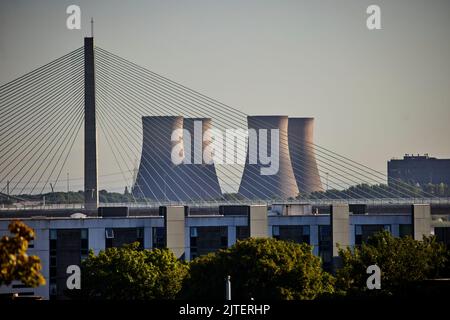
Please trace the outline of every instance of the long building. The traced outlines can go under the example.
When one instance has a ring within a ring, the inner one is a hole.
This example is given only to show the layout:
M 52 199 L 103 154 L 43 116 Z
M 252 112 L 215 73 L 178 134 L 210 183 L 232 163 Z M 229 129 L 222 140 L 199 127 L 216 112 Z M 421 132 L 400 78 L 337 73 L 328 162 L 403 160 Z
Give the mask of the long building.
M 141 210 L 138 214 L 132 214 L 128 207 L 118 208 L 101 207 L 96 215 L 73 214 L 69 217 L 55 211 L 51 215 L 31 217 L 19 212 L 14 212 L 14 217 L 22 220 L 36 231 L 36 239 L 31 243 L 28 254 L 40 256 L 43 268 L 42 272 L 46 280 L 46 285 L 35 288 L 28 288 L 17 282 L 9 286 L 0 286 L 0 293 L 17 293 L 21 295 L 41 296 L 46 299 L 64 299 L 66 294 L 67 266 L 78 265 L 91 248 L 96 254 L 101 250 L 137 241 L 146 249 L 168 247 L 180 258 L 188 261 L 198 256 L 232 246 L 237 240 L 252 237 L 270 237 L 313 245 L 313 254 L 321 257 L 325 268 L 330 268 L 337 256 L 337 242 L 341 247 L 359 245 L 375 232 L 381 230 L 387 230 L 397 237 L 411 235 L 416 239 L 421 240 L 423 235 L 437 234 L 439 240 L 450 244 L 450 214 L 431 215 L 430 205 L 423 204 L 374 208 L 359 205 L 337 204 L 329 206 L 314 207 L 310 204 L 296 204 L 276 203 L 271 205 L 229 206 L 222 206 L 214 208 L 192 208 L 180 206 L 172 206 Z M 11 218 L 0 218 L 0 237 L 9 233 L 8 228 Z

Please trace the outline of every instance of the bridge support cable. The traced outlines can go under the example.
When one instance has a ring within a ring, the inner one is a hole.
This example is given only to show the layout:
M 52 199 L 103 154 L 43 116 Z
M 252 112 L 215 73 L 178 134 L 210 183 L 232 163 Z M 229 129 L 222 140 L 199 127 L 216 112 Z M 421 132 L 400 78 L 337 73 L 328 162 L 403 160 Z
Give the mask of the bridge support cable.
M 26 192 L 28 195 L 45 192 L 49 184 L 56 185 L 62 170 L 66 164 L 80 129 L 80 124 L 83 118 L 81 106 L 82 98 L 82 48 L 79 48 L 0 87 L 0 106 L 2 113 L 0 120 L 0 142 L 2 146 L 2 152 L 0 156 L 0 191 L 4 192 L 8 188 L 10 194 L 22 194 Z
M 0 107 L 2 114 L 0 121 L 0 142 L 2 149 L 0 156 L 0 195 L 7 189 L 16 195 L 42 193 L 52 184 L 52 189 L 57 185 L 78 138 L 83 122 L 83 95 L 84 47 L 81 47 L 12 81 L 0 86 Z M 129 61 L 99 47 L 95 47 L 97 105 L 97 115 L 101 132 L 125 183 L 139 189 L 146 185 L 150 191 L 169 187 L 171 193 L 181 193 L 191 201 L 212 201 L 203 197 L 199 191 L 210 183 L 213 179 L 195 172 L 189 165 L 185 165 L 185 172 L 189 176 L 188 183 L 179 190 L 175 190 L 177 181 L 182 181 L 184 177 L 177 171 L 161 166 L 157 162 L 145 163 L 155 176 L 148 173 L 143 185 L 134 185 L 132 163 L 142 155 L 148 155 L 147 150 L 142 150 L 143 141 L 148 138 L 142 136 L 142 116 L 165 116 L 170 115 L 194 118 L 212 118 L 216 130 L 236 129 L 247 130 L 247 114 Z M 302 140 L 295 136 L 289 136 L 289 141 L 284 138 L 279 141 L 282 146 L 288 148 L 289 143 L 310 151 L 316 158 L 320 185 L 316 189 L 323 189 L 323 182 L 327 180 L 327 190 L 308 194 L 299 193 L 297 200 L 383 199 L 393 201 L 397 198 L 436 197 L 399 179 L 390 179 L 387 185 L 387 175 L 310 141 Z M 223 190 L 235 190 L 242 176 L 243 165 L 216 164 L 215 169 Z M 257 174 L 251 172 L 247 178 L 258 188 L 282 194 L 273 176 L 265 176 L 272 187 L 260 183 Z M 301 158 L 292 161 L 292 167 L 306 174 L 314 173 L 315 166 Z M 246 134 L 236 136 L 238 152 L 246 154 L 249 145 Z M 167 142 L 156 136 L 153 143 L 162 148 Z M 242 198 L 250 201 L 259 197 L 248 189 L 249 196 Z M 133 202 L 148 201 L 145 197 L 139 200 L 132 191 Z M 301 191 L 305 186 L 298 179 L 296 183 Z M 256 120 L 259 127 L 264 127 L 264 121 Z M 160 181 L 171 182 L 164 186 L 158 185 Z M 159 154 L 152 154 L 156 159 L 162 161 Z
M 69 96 L 65 90 L 69 90 L 73 88 L 81 88 L 82 82 L 80 77 L 75 84 L 63 84 L 60 89 L 54 91 L 59 92 L 59 96 L 56 96 L 54 100 L 44 103 L 42 113 L 45 114 L 44 118 L 37 116 L 39 115 L 30 114 L 29 124 L 23 124 L 23 130 L 11 131 L 10 134 L 9 143 L 5 144 L 4 155 L 0 157 L 3 164 L 0 167 L 6 168 L 5 163 L 9 164 L 14 161 L 33 145 L 36 143 L 36 136 L 42 137 L 42 140 L 51 136 L 49 133 L 55 124 L 49 121 L 55 118 L 55 122 L 60 119 L 64 119 L 68 111 L 60 106 L 64 103 L 66 103 L 73 98 Z M 32 121 L 34 117 L 36 120 Z
M 170 108 L 168 102 L 160 107 L 166 109 L 161 109 L 163 113 L 167 114 L 167 112 L 177 114 L 181 114 L 186 115 L 186 109 L 181 110 L 177 109 L 175 111 L 171 108 Z M 112 96 L 116 91 L 119 95 L 119 97 L 114 97 L 113 101 L 114 100 L 119 99 L 122 95 L 126 94 L 125 89 L 123 91 L 115 86 L 105 94 Z M 154 110 L 156 106 L 153 102 L 146 101 L 146 104 L 152 106 L 147 110 L 138 110 L 143 114 L 148 115 L 150 111 L 153 116 L 154 114 Z M 139 95 L 139 91 L 134 92 L 132 86 L 126 86 L 126 90 L 130 91 L 134 98 Z M 131 108 L 139 109 L 137 108 L 143 104 L 138 102 L 133 101 Z M 98 63 L 99 78 L 102 77 L 102 68 L 100 63 Z M 123 83 L 122 78 L 120 79 L 114 79 L 115 81 L 113 83 Z M 108 80 L 104 80 L 108 77 L 106 75 L 103 80 L 98 83 L 103 83 L 108 82 Z M 129 115 L 131 110 L 127 109 L 125 114 Z M 121 104 L 126 105 L 128 101 L 122 101 Z M 102 90 L 108 90 L 106 89 L 102 89 L 102 85 L 100 84 L 99 87 Z M 106 83 L 110 85 L 111 83 Z M 138 117 L 140 116 L 138 113 Z M 191 116 L 193 115 L 188 115 Z
M 146 82 L 140 81 L 138 82 L 140 83 L 144 83 Z M 129 76 L 131 77 L 135 75 L 133 74 L 131 75 Z M 115 67 L 117 67 L 117 66 L 118 65 L 114 64 Z M 228 123 L 231 121 L 226 121 Z M 100 57 L 102 56 L 100 55 L 99 55 Z M 155 91 L 154 89 L 153 91 Z M 117 68 L 115 68 L 115 69 L 116 69 Z M 159 89 L 159 88 L 158 87 L 158 89 Z M 141 88 L 141 90 L 142 90 L 142 89 Z M 203 111 L 204 111 L 204 110 L 203 109 Z M 227 118 L 227 120 L 228 120 L 228 119 Z M 270 178 L 269 177 L 269 179 L 270 179 Z
M 141 80 L 143 79 L 139 79 L 138 85 L 141 84 L 145 83 L 145 82 Z M 118 69 L 116 64 L 114 64 L 114 70 L 117 70 Z M 132 78 L 134 75 L 134 74 L 132 74 L 128 76 L 130 77 L 128 78 Z M 184 109 L 181 111 L 177 111 L 180 112 L 186 112 L 186 110 Z M 167 104 L 166 102 L 166 108 L 169 104 L 170 105 L 169 101 Z M 144 91 L 146 90 L 141 88 L 141 91 L 146 92 Z M 99 55 L 100 57 L 101 59 L 101 54 Z M 101 63 L 98 64 L 101 65 Z M 192 106 L 192 105 L 193 104 L 189 105 Z M 203 110 L 202 110 L 203 112 L 205 111 Z M 227 121 L 228 123 L 230 122 L 228 121 Z M 149 91 L 148 89 L 147 91 Z M 155 91 L 154 89 L 153 91 Z M 209 113 L 211 113 L 210 111 Z M 269 178 L 270 180 L 270 177 Z
M 15 131 L 27 129 L 31 122 L 35 123 L 39 120 L 45 119 L 46 114 L 41 111 L 48 111 L 42 108 L 60 94 L 63 84 L 70 84 L 70 81 L 75 81 L 80 71 L 81 65 L 81 58 L 76 57 L 53 74 L 40 78 L 36 85 L 32 84 L 20 90 L 14 98 L 0 104 L 3 110 L 10 107 L 10 111 L 5 111 L 2 115 L 0 126 L 0 135 L 2 143 Z M 16 119 L 21 119 L 22 121 L 17 123 Z
M 8 101 L 12 99 L 16 99 L 18 93 L 24 90 L 30 90 L 35 88 L 36 84 L 40 84 L 43 79 L 47 79 L 52 76 L 56 74 L 58 70 L 67 66 L 67 62 L 70 62 L 74 60 L 82 54 L 82 47 L 81 47 L 61 57 L 50 62 L 45 65 L 30 72 L 24 75 L 19 77 L 12 81 L 0 86 L 0 105 L 6 105 Z M 26 91 L 26 95 L 28 95 L 29 91 Z M 8 108 L 4 110 L 11 109 Z
M 42 79 L 39 85 L 29 92 L 26 90 L 18 92 L 15 100 L 9 101 L 4 105 L 0 106 L 12 106 L 13 109 L 9 112 L 2 113 L 2 122 L 0 125 L 0 142 L 4 143 L 8 137 L 20 130 L 27 133 L 31 126 L 41 122 L 39 120 L 45 120 L 48 115 L 46 106 L 64 93 L 67 85 L 74 85 L 80 74 L 82 65 L 80 58 L 76 58 L 66 65 L 56 74 L 47 78 Z M 16 121 L 20 118 L 20 122 Z
M 29 181 L 33 178 L 40 168 L 42 164 L 49 156 L 53 154 L 53 146 L 60 142 L 61 138 L 65 138 L 69 128 L 73 125 L 75 115 L 78 113 L 80 120 L 82 116 L 81 112 L 72 111 L 68 117 L 68 121 L 60 121 L 51 132 L 51 134 L 58 138 L 54 140 L 50 139 L 47 141 L 41 141 L 30 149 L 26 156 L 17 162 L 20 167 L 18 171 L 16 166 L 11 169 L 6 176 L 13 174 L 11 180 L 18 178 L 18 181 L 12 186 L 11 193 L 17 188 L 19 183 L 29 174 L 32 169 L 34 172 Z M 24 159 L 30 154 L 32 155 L 26 160 Z M 22 193 L 27 184 L 21 189 Z
M 108 110 L 111 115 L 111 123 L 116 129 L 121 127 L 118 123 L 114 120 L 120 116 L 117 112 L 119 107 L 117 104 L 119 104 L 122 108 L 127 105 L 127 101 L 123 101 L 120 96 L 115 97 L 110 95 L 111 99 L 107 102 L 103 101 L 107 98 L 102 94 L 102 89 L 98 93 L 101 101 L 102 99 L 104 104 L 109 106 Z M 170 192 L 174 192 L 170 186 L 171 184 L 181 180 L 181 178 L 176 170 L 167 172 L 164 168 L 161 167 L 152 169 L 158 174 L 160 179 L 164 179 L 165 176 L 167 179 L 171 180 L 169 186 Z M 128 127 L 126 131 L 121 131 L 119 137 L 127 137 L 128 141 L 125 141 L 125 145 L 129 146 L 130 145 L 134 145 L 134 152 L 139 152 L 139 148 L 130 138 L 130 133 L 138 134 L 137 130 L 132 128 Z M 194 186 L 187 184 L 186 187 L 190 189 L 193 193 L 197 195 L 198 199 L 202 200 L 198 193 Z M 126 109 L 126 113 L 129 117 L 133 114 L 133 110 Z M 193 182 L 197 188 L 202 188 L 202 185 L 194 180 Z M 157 140 L 157 142 L 162 148 L 163 142 Z M 120 117 L 119 122 L 125 121 L 126 120 Z M 106 94 L 114 94 L 111 92 L 107 91 Z M 142 150 L 143 155 L 148 151 Z M 158 173 L 162 171 L 163 177 Z M 149 184 L 146 180 L 145 182 L 149 188 Z M 185 196 L 189 197 L 189 195 L 185 192 Z M 133 117 L 133 119 L 140 119 L 137 117 Z M 164 159 L 157 159 L 162 162 Z M 193 201 L 196 200 L 192 198 L 189 200 Z M 156 184 L 156 181 L 150 182 Z M 159 190 L 164 193 L 163 189 Z M 114 114 L 110 112 L 114 110 Z M 153 164 L 146 163 L 151 166 Z M 149 173 L 148 175 L 150 178 L 151 176 Z M 206 186 L 205 181 L 200 181 L 205 183 Z M 152 195 L 156 198 L 156 195 Z M 140 137 L 136 136 L 138 138 Z
M 196 92 L 157 74 L 110 53 L 100 48 L 96 49 L 110 59 L 114 59 L 115 66 L 119 61 L 129 69 L 133 68 L 133 75 L 135 76 L 139 74 L 147 76 L 153 80 L 156 78 L 165 82 L 165 85 L 169 84 L 181 91 L 187 95 L 195 95 L 197 99 L 199 97 L 208 103 L 212 103 L 217 107 L 222 107 L 223 110 L 227 110 L 235 115 L 235 116 L 241 112 L 237 110 Z M 349 192 L 362 192 L 359 196 L 361 198 L 369 196 L 373 198 L 377 197 L 385 197 L 389 198 L 397 196 L 399 192 L 404 195 L 408 195 L 409 190 L 406 188 L 402 188 L 395 193 L 392 190 L 379 188 L 371 191 L 373 193 L 368 195 L 368 191 L 360 190 L 349 190 Z M 360 180 L 361 184 L 366 184 L 370 185 L 376 180 L 369 181 L 362 179 L 368 177 L 366 173 L 371 172 L 364 170 L 359 166 L 352 167 L 352 169 L 355 174 L 357 173 L 361 175 L 361 179 Z M 315 148 L 318 160 L 324 162 L 322 154 L 326 154 L 321 149 Z M 347 170 L 344 174 L 340 174 L 340 176 L 345 177 L 349 175 Z M 354 180 L 350 180 L 349 186 L 354 186 Z M 328 157 L 324 157 L 329 161 L 326 163 L 330 164 L 331 159 Z M 322 180 L 323 178 L 323 173 L 331 170 L 322 170 Z M 340 163 L 336 161 L 336 165 L 340 165 Z M 353 174 L 351 174 L 352 177 L 357 177 Z M 322 167 L 327 167 L 322 164 Z
M 9 156 L 5 159 L 4 157 L 0 166 L 3 171 L 12 164 L 17 162 L 17 158 L 25 157 L 35 150 L 38 144 L 51 140 L 50 138 L 53 137 L 55 126 L 57 123 L 65 121 L 68 112 L 73 111 L 69 108 L 73 105 L 69 105 L 68 109 L 61 108 L 61 105 L 68 103 L 72 100 L 77 97 L 75 89 L 75 97 L 67 91 L 73 88 L 71 85 L 63 85 L 66 91 L 61 93 L 55 100 L 44 106 L 44 107 L 51 106 L 52 114 L 44 121 L 42 121 L 39 131 L 33 131 L 29 134 L 23 134 L 20 132 L 15 133 L 13 147 L 18 151 L 11 151 L 14 149 L 8 149 Z M 78 87 L 81 88 L 81 82 L 78 82 Z M 41 139 L 35 139 L 38 134 Z M 28 150 L 25 156 L 22 155 Z M 54 109 L 55 105 L 59 109 Z M 78 98 L 80 93 L 78 89 Z M 17 121 L 21 121 L 18 118 Z M 19 154 L 15 153 L 19 151 Z M 8 163 L 7 160 L 11 160 Z
M 133 186 L 133 181 L 132 177 L 127 178 L 126 172 L 133 173 L 128 166 L 128 162 L 124 159 L 121 150 L 122 146 L 118 147 L 112 138 L 113 136 L 107 129 L 103 127 L 102 111 L 100 107 L 101 103 L 101 99 L 98 99 L 99 105 L 97 117 L 99 125 L 100 130 L 103 134 L 104 138 L 108 145 L 114 158 L 115 162 L 119 169 L 124 181 L 130 183 L 126 185 Z M 116 155 L 118 153 L 128 170 L 123 170 L 119 160 Z M 133 198 L 133 202 L 138 203 L 133 193 L 131 193 Z
M 139 99 L 144 99 L 140 96 L 147 90 L 141 88 L 138 90 L 134 89 L 134 84 L 130 84 L 128 80 L 131 78 L 131 74 L 126 80 L 121 73 L 119 79 L 114 79 L 114 84 L 121 83 L 119 84 L 125 83 L 127 87 L 124 87 L 121 93 L 125 96 L 129 91 L 130 95 L 129 99 L 133 100 L 133 106 L 140 106 L 144 104 L 151 107 L 145 110 L 139 110 L 144 114 L 149 114 L 155 115 L 155 108 L 158 109 L 158 104 L 162 114 L 177 114 L 192 117 L 198 117 L 205 116 L 205 110 L 200 109 L 201 113 L 193 114 L 191 113 L 192 108 L 188 109 L 184 106 L 172 106 L 175 104 L 173 102 L 165 100 L 161 101 L 159 98 L 153 99 L 147 99 L 143 102 L 139 103 L 136 102 L 136 97 L 139 96 Z M 103 77 L 106 79 L 107 75 L 111 75 L 103 65 L 99 62 L 97 63 L 100 76 L 102 73 L 107 74 Z M 119 90 L 115 85 L 112 91 Z M 208 118 L 211 114 L 211 112 L 208 112 Z M 108 82 L 108 80 L 103 81 L 98 82 Z M 109 85 L 113 86 L 110 82 Z M 114 70 L 118 70 L 115 67 Z M 269 180 L 272 177 L 268 177 Z
M 153 104 L 149 110 L 141 110 L 138 108 L 140 104 L 135 102 L 130 106 L 127 101 L 121 101 L 121 105 L 124 112 L 123 113 L 127 115 L 127 118 L 131 119 L 130 115 L 135 113 L 135 117 L 131 117 L 136 121 L 140 120 L 141 114 L 135 112 L 138 111 L 143 114 L 148 115 L 150 111 L 154 116 L 154 112 L 151 111 L 154 110 Z M 107 96 L 112 97 L 114 96 L 113 100 L 121 99 L 121 93 L 122 95 L 121 89 L 115 87 L 110 89 L 106 88 L 108 87 L 103 88 L 102 83 L 106 81 L 99 81 L 100 96 L 104 90 Z M 141 130 L 139 128 L 139 124 L 133 123 L 135 124 L 130 124 L 135 126 L 134 130 L 128 131 L 136 134 L 140 134 Z M 116 91 L 119 95 L 119 97 L 115 97 L 114 94 Z M 118 117 L 119 115 L 119 111 L 120 110 L 116 109 Z M 99 77 L 101 77 L 101 70 L 99 70 Z M 130 108 L 123 109 L 124 106 L 128 106 Z M 124 123 L 127 119 L 123 119 Z M 136 108 L 136 111 L 132 110 Z M 117 83 L 121 81 L 116 81 Z M 168 111 L 166 108 L 166 112 Z

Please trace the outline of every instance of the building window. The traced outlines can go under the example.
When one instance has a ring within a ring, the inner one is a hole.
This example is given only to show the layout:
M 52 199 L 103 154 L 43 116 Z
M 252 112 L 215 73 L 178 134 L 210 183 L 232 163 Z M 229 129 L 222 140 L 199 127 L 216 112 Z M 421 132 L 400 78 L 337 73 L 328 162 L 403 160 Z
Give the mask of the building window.
M 67 276 L 66 271 L 68 265 L 80 265 L 82 258 L 85 253 L 87 256 L 88 246 L 88 234 L 87 229 L 72 229 L 49 229 L 49 246 L 50 250 L 49 255 L 49 287 L 50 299 L 54 299 L 67 298 L 66 286 Z
M 105 235 L 106 239 L 113 239 L 114 237 L 114 230 L 111 228 L 106 228 L 105 231 Z
M 272 228 L 272 234 L 273 238 L 279 240 L 280 238 L 280 227 L 278 225 L 274 225 Z
M 50 299 L 52 299 L 52 300 L 56 298 L 57 294 L 57 287 L 56 283 L 50 283 L 49 288 Z
M 80 249 L 81 259 L 83 260 L 87 257 L 89 249 L 88 238 L 88 229 L 81 229 L 81 237 L 80 235 L 81 241 Z
M 228 228 L 225 226 L 203 226 L 201 227 L 191 227 L 189 232 L 190 236 L 190 255 L 191 259 L 208 253 L 227 248 L 228 244 Z
M 331 268 L 332 255 L 331 238 L 331 226 L 329 225 L 319 225 L 318 227 L 319 245 L 319 255 L 322 260 L 323 266 L 325 270 L 329 271 Z
M 362 226 L 360 225 L 355 225 L 355 245 L 361 245 L 362 243 Z
M 221 229 L 221 247 L 223 248 L 227 248 L 228 246 L 228 227 L 224 227 L 222 228 Z
M 389 232 L 391 232 L 391 225 L 376 225 L 368 224 L 366 225 L 355 225 L 355 245 L 360 245 L 363 243 L 367 242 L 368 238 L 381 231 L 385 230 Z
M 309 234 L 310 230 L 309 226 L 293 225 L 273 225 L 272 228 L 272 235 L 274 239 L 286 241 L 292 241 L 296 243 L 305 243 L 310 244 L 310 236 Z
M 197 227 L 191 227 L 190 230 L 190 254 L 192 260 L 198 256 L 197 246 L 197 242 L 198 232 Z
M 310 227 L 308 224 L 307 226 L 303 226 L 302 235 L 302 242 L 305 243 L 310 244 Z
M 437 241 L 441 242 L 445 245 L 446 245 L 449 250 L 450 248 L 450 227 L 435 227 L 434 232 L 435 230 L 435 235 L 437 239 Z M 412 233 L 412 227 L 411 229 L 411 235 Z
M 57 229 L 50 229 L 50 240 L 57 240 Z
M 107 248 L 118 247 L 122 247 L 123 245 L 130 244 L 135 242 L 139 242 L 139 249 L 144 249 L 144 228 L 105 228 L 105 247 Z
M 236 229 L 236 239 L 239 240 L 243 240 L 250 237 L 250 233 L 249 228 L 248 226 L 237 226 Z
M 152 247 L 155 248 L 165 248 L 166 246 L 165 228 L 163 227 L 153 227 L 152 230 Z
M 109 248 L 113 247 L 114 231 L 114 230 L 110 228 L 106 228 L 105 231 L 105 248 Z
M 412 225 L 410 224 L 400 224 L 399 227 L 399 236 L 402 237 L 411 236 L 412 238 L 413 234 L 412 229 Z
M 139 243 L 140 244 L 139 247 L 140 249 L 144 249 L 144 228 L 137 228 L 137 232 L 136 239 Z

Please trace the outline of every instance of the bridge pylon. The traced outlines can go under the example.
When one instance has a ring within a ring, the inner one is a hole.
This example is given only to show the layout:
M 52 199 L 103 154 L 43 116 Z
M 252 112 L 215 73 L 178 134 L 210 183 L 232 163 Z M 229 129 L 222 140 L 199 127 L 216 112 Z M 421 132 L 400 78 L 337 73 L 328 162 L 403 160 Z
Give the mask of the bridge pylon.
M 98 207 L 98 176 L 97 139 L 96 116 L 95 82 L 94 42 L 94 37 L 86 37 L 84 40 L 84 98 L 85 104 L 84 113 L 84 200 L 85 210 L 90 211 L 96 211 Z

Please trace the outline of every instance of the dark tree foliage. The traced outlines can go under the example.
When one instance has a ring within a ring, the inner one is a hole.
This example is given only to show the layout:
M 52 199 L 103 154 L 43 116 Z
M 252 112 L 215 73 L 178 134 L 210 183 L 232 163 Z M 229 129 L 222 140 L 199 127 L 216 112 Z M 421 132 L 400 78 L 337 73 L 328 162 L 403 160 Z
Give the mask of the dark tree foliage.
M 139 243 L 134 243 L 120 248 L 109 248 L 101 252 L 96 256 L 91 250 L 87 259 L 82 262 L 81 279 L 81 291 L 78 298 L 128 300 L 170 299 L 174 299 L 181 288 L 183 278 L 185 277 L 187 270 L 187 265 L 177 260 L 172 252 L 166 249 L 139 250 Z
M 424 280 L 441 276 L 444 269 L 447 258 L 445 247 L 440 243 L 437 242 L 434 236 L 424 237 L 422 241 L 418 241 L 409 236 L 400 238 L 393 237 L 388 231 L 382 231 L 374 235 L 368 239 L 367 243 L 353 249 L 349 248 L 339 250 L 339 255 L 342 259 L 343 267 L 337 271 L 337 287 L 338 291 L 345 292 L 349 295 L 372 294 L 384 295 L 403 294 L 414 284 Z M 376 264 L 381 268 L 381 290 L 368 290 L 366 282 L 369 275 L 366 272 L 367 267 Z
M 34 239 L 34 230 L 29 227 L 22 222 L 16 220 L 9 223 L 9 232 L 15 236 L 3 236 L 0 240 L 0 285 L 10 285 L 12 281 L 16 280 L 21 281 L 25 286 L 36 287 L 40 285 L 45 285 L 45 279 L 40 271 L 42 267 L 38 256 L 29 256 L 27 253 L 29 242 Z
M 333 293 L 333 277 L 322 270 L 320 259 L 312 254 L 312 247 L 308 245 L 263 238 L 251 238 L 246 240 L 239 241 L 231 248 L 197 258 L 190 263 L 190 272 L 184 284 L 181 296 L 182 298 L 223 300 L 225 295 L 225 280 L 227 275 L 231 275 L 232 299 L 314 299 L 322 295 Z

